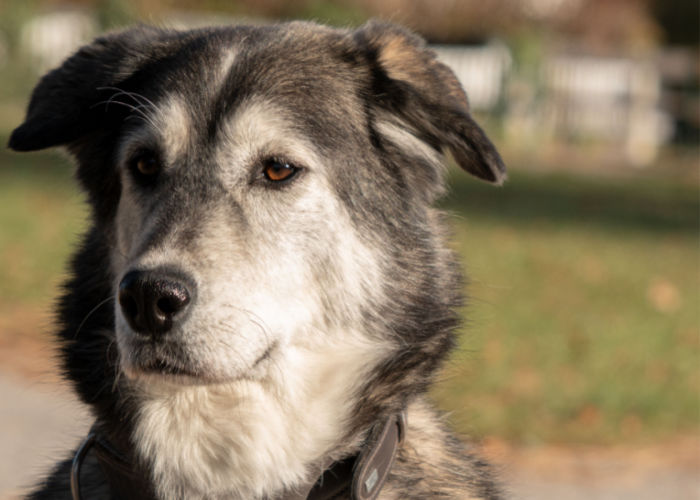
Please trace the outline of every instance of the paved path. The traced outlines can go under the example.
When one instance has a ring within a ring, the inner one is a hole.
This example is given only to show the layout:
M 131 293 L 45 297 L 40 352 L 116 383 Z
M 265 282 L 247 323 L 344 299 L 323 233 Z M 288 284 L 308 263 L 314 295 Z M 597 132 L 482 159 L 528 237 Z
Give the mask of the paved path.
M 65 456 L 67 450 L 76 445 L 87 430 L 91 420 L 88 412 L 72 395 L 66 388 L 57 385 L 38 382 L 31 382 L 14 374 L 0 373 L 0 499 L 4 500 L 18 497 L 26 487 L 31 485 L 54 463 Z
M 682 446 L 685 457 L 662 458 L 641 454 L 637 451 L 623 454 L 603 450 L 600 454 L 569 450 L 563 454 L 557 452 L 547 453 L 541 451 L 526 453 L 517 460 L 504 464 L 502 474 L 509 484 L 510 498 L 515 500 L 700 500 L 700 470 L 697 463 L 697 452 L 694 458 L 688 457 L 689 451 L 686 444 Z M 532 466 L 538 455 L 549 455 L 538 465 Z M 523 459 L 529 462 L 523 465 Z

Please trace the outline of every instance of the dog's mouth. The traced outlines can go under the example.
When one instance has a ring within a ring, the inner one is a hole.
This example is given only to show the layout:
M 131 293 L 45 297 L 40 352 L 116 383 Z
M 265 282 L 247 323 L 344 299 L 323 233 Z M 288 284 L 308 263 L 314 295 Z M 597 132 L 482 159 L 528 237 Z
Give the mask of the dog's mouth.
M 141 365 L 139 369 L 145 373 L 167 375 L 192 377 L 196 379 L 199 375 L 196 371 L 186 368 L 177 363 L 162 359 L 155 359 Z
M 178 383 L 193 384 L 207 384 L 229 382 L 239 379 L 252 379 L 258 377 L 264 369 L 264 365 L 270 360 L 279 343 L 273 341 L 246 370 L 236 370 L 229 373 L 219 373 L 213 370 L 207 370 L 191 360 L 176 356 L 171 353 L 165 354 L 149 346 L 139 350 L 122 360 L 122 369 L 128 378 L 134 379 L 155 377 L 165 381 L 170 380 Z
M 155 377 L 159 379 L 190 383 L 200 383 L 205 381 L 209 378 L 198 370 L 184 363 L 178 361 L 160 357 L 144 356 L 135 356 L 127 361 L 122 361 L 122 369 L 128 378 L 133 379 L 151 378 Z
M 170 342 L 152 342 L 140 341 L 133 338 L 128 342 L 120 345 L 121 363 L 121 369 L 128 378 L 134 380 L 153 377 L 197 383 L 199 379 L 209 378 L 206 372 L 196 360 L 191 358 L 186 350 L 176 343 Z

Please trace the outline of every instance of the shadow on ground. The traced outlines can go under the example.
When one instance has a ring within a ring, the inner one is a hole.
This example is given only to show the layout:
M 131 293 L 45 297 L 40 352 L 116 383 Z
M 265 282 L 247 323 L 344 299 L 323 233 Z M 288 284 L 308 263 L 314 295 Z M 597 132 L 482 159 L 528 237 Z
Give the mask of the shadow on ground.
M 450 174 L 450 192 L 442 204 L 449 210 L 483 218 L 496 218 L 516 225 L 527 224 L 549 224 L 564 227 L 571 225 L 595 225 L 613 230 L 657 232 L 661 234 L 672 232 L 697 232 L 700 225 L 700 202 L 696 183 L 666 178 L 650 178 L 588 177 L 584 175 L 541 173 L 533 173 L 515 170 L 503 187 L 494 188 L 453 169 Z

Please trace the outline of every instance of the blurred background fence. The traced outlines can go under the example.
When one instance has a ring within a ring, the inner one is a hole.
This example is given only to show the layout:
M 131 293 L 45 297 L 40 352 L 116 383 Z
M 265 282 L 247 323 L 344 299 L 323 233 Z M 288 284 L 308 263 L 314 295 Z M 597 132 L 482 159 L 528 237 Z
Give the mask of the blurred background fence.
M 474 111 L 504 155 L 512 180 L 499 191 L 452 173 L 452 192 L 443 205 L 454 214 L 455 245 L 463 254 L 471 279 L 464 340 L 435 395 L 464 432 L 522 443 L 580 442 L 591 443 L 642 442 L 698 433 L 700 367 L 698 144 L 700 136 L 700 100 L 698 70 L 698 1 L 647 0 L 296 0 L 145 0 L 141 2 L 110 0 L 0 0 L 0 136 L 5 142 L 12 128 L 21 122 L 30 91 L 38 77 L 96 34 L 137 21 L 176 27 L 303 18 L 352 27 L 373 16 L 406 24 L 422 34 L 464 83 Z M 2 369 L 12 370 L 18 358 L 10 348 L 28 337 L 43 343 L 50 332 L 47 312 L 61 279 L 66 258 L 84 225 L 84 208 L 71 180 L 67 159 L 50 152 L 26 156 L 0 151 L 0 340 Z
M 598 163 L 644 167 L 655 164 L 664 145 L 696 145 L 700 134 L 700 100 L 698 96 L 697 2 L 683 0 L 669 3 L 658 0 L 493 0 L 486 2 L 443 0 L 395 0 L 384 2 L 365 0 L 239 1 L 235 2 L 156 0 L 134 3 L 121 0 L 43 1 L 3 1 L 0 25 L 0 63 L 9 75 L 17 64 L 30 66 L 37 75 L 55 66 L 80 45 L 101 31 L 137 20 L 175 26 L 229 22 L 261 22 L 267 18 L 305 17 L 349 26 L 375 15 L 405 23 L 424 34 L 435 46 L 441 57 L 455 70 L 470 95 L 473 109 L 489 116 L 493 126 L 502 130 L 509 144 L 536 151 L 556 145 L 597 148 Z

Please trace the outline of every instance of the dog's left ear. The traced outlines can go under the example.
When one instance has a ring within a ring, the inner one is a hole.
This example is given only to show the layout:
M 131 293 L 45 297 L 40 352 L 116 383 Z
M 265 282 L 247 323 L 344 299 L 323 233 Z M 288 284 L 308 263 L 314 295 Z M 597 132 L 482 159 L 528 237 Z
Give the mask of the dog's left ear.
M 382 107 L 399 116 L 432 146 L 438 149 L 449 149 L 457 163 L 464 169 L 477 177 L 496 184 L 502 184 L 506 177 L 505 165 L 494 146 L 470 115 L 467 97 L 455 75 L 447 66 L 437 61 L 435 52 L 427 48 L 423 39 L 395 25 L 377 21 L 371 21 L 354 32 L 355 40 L 365 51 L 372 66 L 372 87 L 373 99 Z
M 83 47 L 61 65 L 44 76 L 34 89 L 28 108 L 25 122 L 13 131 L 7 146 L 17 151 L 31 151 L 61 145 L 67 145 L 104 126 L 104 107 L 99 110 L 95 109 L 96 104 L 114 94 L 117 86 L 132 74 L 143 62 L 148 60 L 154 40 L 164 37 L 166 33 L 159 29 L 142 26 L 103 36 Z

